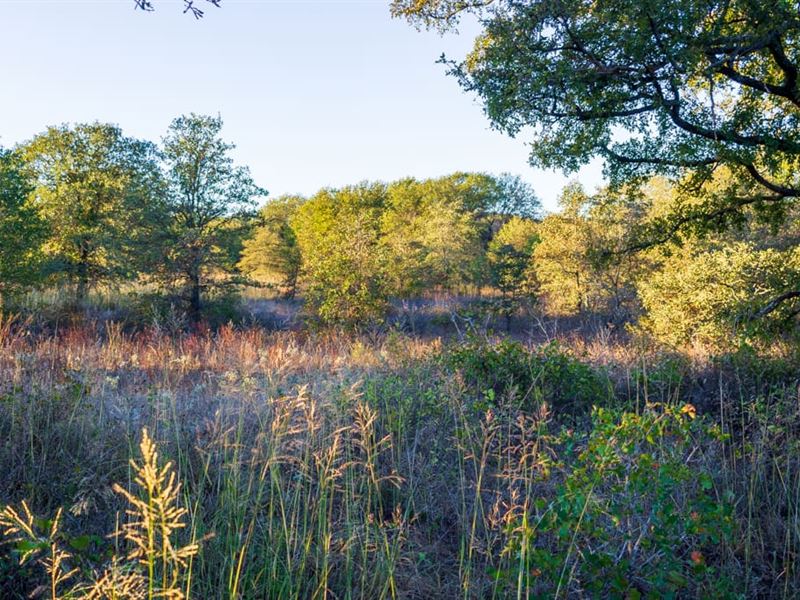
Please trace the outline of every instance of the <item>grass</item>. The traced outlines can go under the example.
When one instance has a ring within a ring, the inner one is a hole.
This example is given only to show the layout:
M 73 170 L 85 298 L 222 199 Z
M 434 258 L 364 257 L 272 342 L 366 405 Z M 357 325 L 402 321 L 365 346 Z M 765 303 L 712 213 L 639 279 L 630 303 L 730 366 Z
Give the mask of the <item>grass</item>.
M 55 329 L 5 317 L 0 320 L 0 503 L 5 542 L 0 548 L 0 597 L 51 597 L 321 598 L 798 597 L 797 553 L 800 548 L 800 398 L 794 361 L 743 355 L 720 360 L 650 351 L 611 337 L 560 336 L 557 344 L 518 346 L 449 342 L 399 333 L 359 336 L 332 332 L 268 331 L 256 326 L 174 333 L 156 327 L 130 331 L 115 323 L 83 323 Z M 500 359 L 505 379 L 486 381 L 484 369 Z M 594 409 L 582 399 L 596 393 Z

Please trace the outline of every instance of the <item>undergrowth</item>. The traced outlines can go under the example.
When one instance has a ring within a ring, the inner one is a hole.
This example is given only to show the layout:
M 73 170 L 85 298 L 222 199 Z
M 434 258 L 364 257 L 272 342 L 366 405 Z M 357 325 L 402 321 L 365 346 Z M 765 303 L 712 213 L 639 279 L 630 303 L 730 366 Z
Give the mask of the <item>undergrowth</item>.
M 646 356 L 607 346 L 602 357 L 565 340 L 542 346 L 483 341 L 448 346 L 396 333 L 366 337 L 320 332 L 317 336 L 234 327 L 173 333 L 156 328 L 133 333 L 112 325 L 72 327 L 42 334 L 4 318 L 0 325 L 0 501 L 3 543 L 0 547 L 0 595 L 4 598 L 348 598 L 757 597 L 792 598 L 800 594 L 797 554 L 800 549 L 800 492 L 798 382 L 790 360 L 743 354 L 713 361 L 656 352 Z

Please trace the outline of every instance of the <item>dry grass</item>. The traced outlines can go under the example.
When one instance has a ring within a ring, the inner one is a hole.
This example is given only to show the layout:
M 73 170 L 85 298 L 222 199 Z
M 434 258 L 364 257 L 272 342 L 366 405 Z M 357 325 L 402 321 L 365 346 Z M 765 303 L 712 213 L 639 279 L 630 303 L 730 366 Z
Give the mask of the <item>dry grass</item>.
M 630 563 L 629 590 L 648 591 L 652 570 L 666 558 L 662 548 L 626 544 L 622 527 L 611 527 L 612 473 L 586 487 L 579 519 L 564 518 L 566 542 L 546 522 L 577 483 L 580 468 L 596 474 L 609 465 L 580 457 L 592 444 L 588 416 L 553 417 L 545 399 L 524 408 L 499 398 L 492 404 L 441 363 L 442 341 L 396 334 L 366 337 L 229 327 L 170 336 L 156 329 L 131 333 L 114 324 L 88 325 L 36 333 L 29 323 L 0 318 L 0 495 L 6 538 L 18 541 L 0 549 L 0 596 L 69 597 L 66 590 L 89 597 L 306 598 L 592 597 L 583 570 L 593 550 L 608 551 Z M 800 473 L 796 457 L 800 402 L 796 387 L 763 386 L 741 370 L 709 372 L 709 363 L 690 358 L 671 366 L 612 336 L 559 336 L 578 355 L 613 372 L 621 408 L 633 415 L 662 414 L 653 401 L 678 405 L 688 398 L 708 413 L 704 419 L 725 433 L 714 440 L 692 429 L 679 447 L 677 433 L 667 429 L 653 442 L 633 441 L 665 463 L 713 474 L 712 495 L 734 494 L 735 521 L 731 535 L 715 546 L 694 534 L 678 534 L 672 553 L 692 580 L 677 592 L 685 595 L 713 591 L 708 578 L 728 580 L 747 597 L 795 597 L 800 591 L 800 575 L 794 567 L 800 547 Z M 667 502 L 683 510 L 697 497 L 696 485 L 683 481 Z M 36 551 L 44 562 L 21 561 L 19 535 L 48 541 Z M 626 527 L 647 541 L 646 521 L 630 517 Z M 559 559 L 551 572 L 537 563 L 545 550 Z M 622 420 L 613 436 L 633 435 Z M 627 475 L 637 472 L 627 458 L 619 463 Z M 44 529 L 32 515 L 53 516 Z

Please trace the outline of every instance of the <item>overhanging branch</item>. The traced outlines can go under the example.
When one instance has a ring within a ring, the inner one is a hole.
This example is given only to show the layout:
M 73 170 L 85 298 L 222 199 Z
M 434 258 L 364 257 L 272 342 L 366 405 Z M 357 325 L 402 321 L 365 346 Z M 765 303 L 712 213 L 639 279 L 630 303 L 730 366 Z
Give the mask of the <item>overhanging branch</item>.
M 769 302 L 761 309 L 754 314 L 753 318 L 762 318 L 778 309 L 786 301 L 796 298 L 800 298 L 800 291 L 795 290 L 784 293 L 778 296 Z

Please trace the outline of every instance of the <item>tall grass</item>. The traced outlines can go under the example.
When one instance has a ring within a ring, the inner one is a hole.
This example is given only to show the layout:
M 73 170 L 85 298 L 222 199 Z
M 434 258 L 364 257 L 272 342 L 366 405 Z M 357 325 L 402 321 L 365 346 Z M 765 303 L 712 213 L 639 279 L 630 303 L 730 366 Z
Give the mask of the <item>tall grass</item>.
M 94 597 L 145 598 L 168 594 L 197 598 L 430 598 L 639 597 L 649 595 L 792 598 L 800 592 L 800 577 L 795 566 L 800 543 L 800 473 L 796 456 L 800 401 L 791 362 L 769 374 L 763 367 L 644 355 L 630 347 L 594 347 L 569 341 L 532 353 L 525 370 L 507 368 L 509 380 L 482 385 L 478 354 L 454 367 L 440 341 L 394 335 L 363 338 L 324 332 L 317 335 L 232 328 L 170 335 L 158 328 L 131 333 L 114 324 L 63 327 L 49 333 L 3 316 L 0 325 L 0 503 L 5 509 L 5 544 L 0 547 L 0 597 L 23 598 L 34 592 L 53 598 Z M 612 382 L 595 409 L 568 410 L 570 389 L 584 394 L 594 380 Z M 22 535 L 37 540 L 32 555 L 20 541 Z

